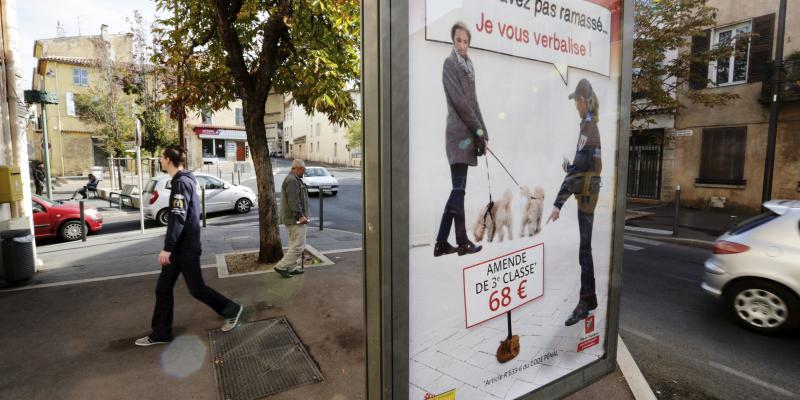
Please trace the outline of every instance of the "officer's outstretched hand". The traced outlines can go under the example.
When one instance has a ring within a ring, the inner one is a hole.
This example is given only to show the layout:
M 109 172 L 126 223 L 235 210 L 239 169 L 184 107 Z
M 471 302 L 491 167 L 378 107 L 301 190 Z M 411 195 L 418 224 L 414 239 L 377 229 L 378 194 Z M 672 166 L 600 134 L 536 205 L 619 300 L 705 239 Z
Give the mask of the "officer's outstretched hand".
M 560 215 L 560 210 L 558 207 L 554 207 L 546 223 L 548 223 L 551 221 L 555 222 L 556 221 L 559 219 Z
M 171 252 L 164 251 L 162 250 L 159 255 L 159 262 L 162 267 L 170 264 L 170 258 Z
M 304 216 L 302 216 L 298 222 L 298 224 L 308 224 L 309 222 L 309 220 Z

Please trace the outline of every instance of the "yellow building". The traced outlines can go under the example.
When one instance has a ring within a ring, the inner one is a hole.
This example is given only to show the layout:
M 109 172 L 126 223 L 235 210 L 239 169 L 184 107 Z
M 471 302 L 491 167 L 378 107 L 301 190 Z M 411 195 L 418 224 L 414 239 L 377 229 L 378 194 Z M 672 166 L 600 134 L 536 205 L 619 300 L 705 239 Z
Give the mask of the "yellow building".
M 100 78 L 100 51 L 97 46 L 107 45 L 110 58 L 115 62 L 128 62 L 132 61 L 133 38 L 132 34 L 112 35 L 107 33 L 107 27 L 103 24 L 100 35 L 90 36 L 62 37 L 34 41 L 33 56 L 39 60 L 33 76 L 32 89 L 58 93 L 59 105 L 47 105 L 47 123 L 51 155 L 51 171 L 54 176 L 66 176 L 87 175 L 93 166 L 106 167 L 108 163 L 106 155 L 102 148 L 100 138 L 95 135 L 93 129 L 81 121 L 76 114 L 74 99 L 76 94 L 87 92 Z M 43 138 L 41 120 L 33 130 L 29 130 L 29 139 L 33 144 L 31 158 L 41 160 Z M 36 106 L 37 115 L 41 116 L 40 106 Z

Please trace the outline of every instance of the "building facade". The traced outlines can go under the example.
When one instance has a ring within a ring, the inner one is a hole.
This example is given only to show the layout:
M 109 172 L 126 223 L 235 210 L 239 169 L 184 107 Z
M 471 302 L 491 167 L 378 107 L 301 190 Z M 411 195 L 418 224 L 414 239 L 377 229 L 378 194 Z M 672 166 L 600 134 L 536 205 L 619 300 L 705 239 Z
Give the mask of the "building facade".
M 95 166 L 106 167 L 108 163 L 107 156 L 102 147 L 102 139 L 95 134 L 94 129 L 78 118 L 75 108 L 75 95 L 86 92 L 101 79 L 100 58 L 98 46 L 106 45 L 112 62 L 130 62 L 132 58 L 133 39 L 131 34 L 113 35 L 107 33 L 107 26 L 102 26 L 100 35 L 67 37 L 36 40 L 34 44 L 33 55 L 37 60 L 37 66 L 34 72 L 30 88 L 57 93 L 60 103 L 56 105 L 47 105 L 47 122 L 51 159 L 51 171 L 54 176 L 64 176 L 85 175 Z M 28 130 L 28 138 L 31 143 L 31 159 L 42 160 L 43 144 L 42 121 L 38 121 L 33 128 Z M 40 106 L 35 106 L 37 116 L 42 116 Z M 122 94 L 121 98 L 128 98 Z
M 252 157 L 246 131 L 242 104 L 240 100 L 234 100 L 227 107 L 217 111 L 203 110 L 190 112 L 185 123 L 186 140 L 190 166 L 194 168 L 206 164 L 212 164 L 220 162 L 250 162 Z M 279 134 L 279 123 L 283 118 L 283 95 L 269 94 L 266 106 L 265 125 L 268 142 L 276 146 L 280 143 Z
M 308 114 L 303 107 L 295 103 L 289 95 L 285 101 L 285 117 L 282 130 L 283 140 L 283 153 L 285 158 L 299 158 L 309 161 L 313 161 L 342 166 L 359 167 L 361 159 L 360 148 L 351 149 L 348 143 L 348 127 L 331 123 L 325 115 L 320 113 Z M 359 110 L 361 109 L 360 100 L 360 92 L 353 91 L 351 93 Z
M 674 148 L 673 161 L 663 169 L 668 173 L 667 186 L 671 189 L 663 192 L 662 201 L 674 200 L 672 188 L 680 185 L 683 203 L 693 207 L 702 208 L 712 206 L 752 212 L 756 212 L 761 204 L 767 145 L 768 124 L 772 94 L 772 64 L 775 54 L 778 8 L 778 2 L 735 2 L 731 0 L 710 0 L 708 4 L 718 9 L 716 27 L 692 39 L 693 50 L 705 49 L 723 42 L 731 43 L 739 51 L 729 58 L 718 60 L 707 65 L 693 66 L 695 76 L 708 77 L 711 83 L 695 83 L 692 89 L 736 94 L 740 97 L 723 105 L 710 108 L 693 104 L 685 93 L 677 98 L 686 106 L 675 117 L 675 131 L 665 135 L 665 141 Z M 780 109 L 771 197 L 777 199 L 800 199 L 800 61 L 786 61 L 789 80 L 783 88 Z M 800 14 L 792 11 L 800 9 L 800 0 L 789 0 L 784 43 L 784 59 L 800 59 Z

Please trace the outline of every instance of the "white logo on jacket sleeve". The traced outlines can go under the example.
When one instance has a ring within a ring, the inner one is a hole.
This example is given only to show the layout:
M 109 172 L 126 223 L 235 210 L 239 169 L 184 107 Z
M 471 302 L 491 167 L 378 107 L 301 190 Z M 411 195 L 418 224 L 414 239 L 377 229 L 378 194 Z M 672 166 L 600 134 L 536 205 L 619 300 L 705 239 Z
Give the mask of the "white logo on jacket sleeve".
M 583 149 L 586 144 L 588 140 L 588 137 L 584 135 L 580 135 L 580 137 L 578 143 L 577 150 L 579 151 L 583 150 Z
M 171 206 L 172 207 L 171 212 L 175 214 L 181 214 L 181 215 L 185 214 L 184 205 L 185 207 L 185 197 L 180 194 L 175 194 L 172 199 Z

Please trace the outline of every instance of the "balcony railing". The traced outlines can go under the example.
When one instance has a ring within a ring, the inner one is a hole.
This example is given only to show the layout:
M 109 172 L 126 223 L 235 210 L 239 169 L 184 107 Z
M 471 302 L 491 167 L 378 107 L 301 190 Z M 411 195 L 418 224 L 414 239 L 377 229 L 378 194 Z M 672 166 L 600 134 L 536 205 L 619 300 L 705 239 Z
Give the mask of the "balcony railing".
M 781 95 L 781 103 L 800 101 L 800 60 L 794 60 L 792 61 L 784 61 L 784 76 Z M 766 71 L 765 78 L 762 83 L 762 92 L 759 101 L 764 104 L 771 103 L 773 95 L 773 85 L 774 69 L 771 64 Z

